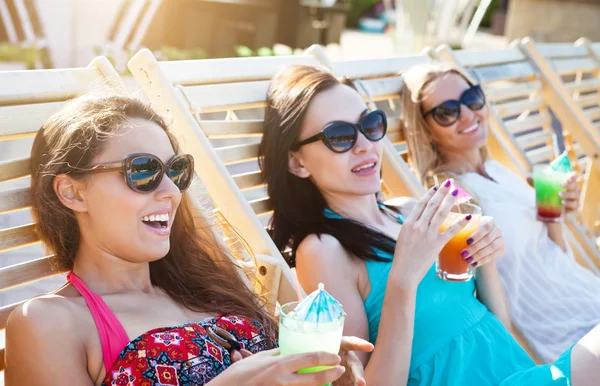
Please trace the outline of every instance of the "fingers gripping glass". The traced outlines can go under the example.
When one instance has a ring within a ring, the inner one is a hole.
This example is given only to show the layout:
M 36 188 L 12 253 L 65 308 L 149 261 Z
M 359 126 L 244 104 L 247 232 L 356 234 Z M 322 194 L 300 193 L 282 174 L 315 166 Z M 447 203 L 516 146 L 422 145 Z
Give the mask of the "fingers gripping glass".
M 341 122 L 335 122 L 325 128 L 319 133 L 295 144 L 291 150 L 297 150 L 304 145 L 321 140 L 332 151 L 338 153 L 343 153 L 348 151 L 353 148 L 356 143 L 358 136 L 358 132 L 362 133 L 369 140 L 375 142 L 381 140 L 385 135 L 387 128 L 387 121 L 385 113 L 379 109 L 371 112 L 361 119 L 359 123 Z
M 194 161 L 192 156 L 188 154 L 174 156 L 165 164 L 155 155 L 144 153 L 136 153 L 127 156 L 123 161 L 104 163 L 95 165 L 88 169 L 80 171 L 84 173 L 100 173 L 114 171 L 119 171 L 124 175 L 127 185 L 133 190 L 140 193 L 149 193 L 155 190 L 160 184 L 165 173 L 171 181 L 178 187 L 181 192 L 185 191 L 189 186 L 193 177 L 194 165 Z
M 463 92 L 459 100 L 447 100 L 438 105 L 424 114 L 424 119 L 429 115 L 441 126 L 449 126 L 457 122 L 460 117 L 461 109 L 461 104 L 466 105 L 470 110 L 475 111 L 481 110 L 485 105 L 485 96 L 483 91 L 479 85 L 475 85 Z

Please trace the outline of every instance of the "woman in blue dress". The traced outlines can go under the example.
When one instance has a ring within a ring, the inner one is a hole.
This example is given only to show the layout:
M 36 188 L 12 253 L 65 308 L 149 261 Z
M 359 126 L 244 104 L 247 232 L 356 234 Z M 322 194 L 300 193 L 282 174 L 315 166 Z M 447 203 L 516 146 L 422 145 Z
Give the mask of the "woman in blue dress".
M 438 280 L 433 263 L 445 243 L 471 220 L 468 215 L 443 233 L 439 232 L 440 226 L 457 200 L 456 193 L 449 181 L 433 187 L 420 200 L 406 199 L 397 207 L 390 207 L 378 202 L 382 156 L 382 139 L 387 127 L 385 115 L 382 111 L 369 111 L 360 95 L 353 89 L 323 70 L 305 66 L 293 66 L 280 71 L 271 82 L 265 114 L 265 133 L 259 150 L 262 170 L 274 210 L 270 233 L 280 250 L 292 247 L 291 264 L 296 267 L 300 282 L 306 291 L 312 291 L 320 281 L 343 305 L 347 313 L 345 334 L 367 338 L 375 344 L 375 351 L 362 356 L 367 383 L 373 385 L 597 385 L 600 378 L 600 328 L 596 328 L 551 364 L 537 366 L 510 334 L 510 315 L 494 261 L 505 253 L 502 235 L 491 218 L 484 217 L 478 230 L 471 237 L 462 255 L 476 270 L 476 280 L 458 283 Z

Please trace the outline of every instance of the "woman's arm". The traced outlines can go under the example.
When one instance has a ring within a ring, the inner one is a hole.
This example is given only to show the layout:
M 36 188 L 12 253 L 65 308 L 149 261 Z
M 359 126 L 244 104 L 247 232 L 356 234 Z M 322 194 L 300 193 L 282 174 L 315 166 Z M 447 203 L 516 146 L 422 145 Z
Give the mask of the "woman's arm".
M 51 296 L 30 300 L 14 310 L 8 318 L 6 333 L 6 363 L 5 376 L 6 386 L 34 385 L 39 386 L 70 385 L 93 386 L 93 382 L 88 373 L 86 354 L 84 344 L 77 336 L 80 329 L 76 326 L 67 300 L 58 297 Z
M 496 265 L 496 260 L 505 254 L 504 239 L 501 231 L 496 225 L 493 218 L 485 216 L 481 218 L 478 229 L 471 235 L 467 241 L 468 246 L 463 251 L 461 256 L 473 267 L 477 267 L 476 277 L 477 279 L 477 297 L 503 324 L 508 330 L 512 330 L 512 326 L 508 304 L 503 286 Z
M 361 295 L 358 288 L 358 278 L 359 266 L 362 262 L 352 258 L 336 239 L 329 235 L 310 235 L 299 246 L 296 258 L 299 281 L 307 292 L 314 290 L 320 282 L 325 283 L 326 289 L 342 304 L 347 315 L 344 328 L 344 335 L 353 336 L 368 340 L 369 336 L 368 322 Z M 398 384 L 407 384 L 412 344 L 416 288 L 405 288 L 390 279 L 387 287 L 382 310 L 378 337 L 373 353 L 356 353 L 365 366 L 365 378 L 368 384 L 387 384 L 391 378 Z
M 567 253 L 567 249 L 566 242 L 564 236 L 562 224 L 560 221 L 555 223 L 547 223 L 547 233 L 549 238 L 561 248 L 563 252 Z
M 366 384 L 406 384 L 409 376 L 415 313 L 417 287 L 434 262 L 444 245 L 462 229 L 466 226 L 471 217 L 466 216 L 441 234 L 439 230 L 443 222 L 456 202 L 457 190 L 450 192 L 451 181 L 447 181 L 442 186 L 430 189 L 422 199 L 418 201 L 406 219 L 397 239 L 392 265 L 388 275 L 375 348 L 370 357 L 362 356 L 363 363 L 368 363 L 365 369 Z M 350 255 L 334 237 L 325 235 L 320 238 L 312 234 L 302 242 L 297 251 L 297 268 L 299 279 L 305 290 L 310 291 L 316 288 L 319 282 L 323 282 L 331 293 L 344 307 L 347 314 L 344 331 L 345 335 L 355 335 L 366 340 L 369 334 L 367 317 L 359 289 L 359 267 L 364 267 L 364 263 Z
M 255 354 L 239 360 L 206 384 L 212 386 L 224 386 L 237 385 L 252 386 L 275 385 L 291 385 L 318 386 L 336 381 L 345 371 L 344 367 L 340 366 L 340 357 L 333 353 L 319 352 L 285 355 L 280 355 L 280 349 L 273 349 Z M 322 371 L 299 374 L 299 370 L 316 366 L 331 366 L 332 368 Z
M 499 319 L 506 329 L 512 332 L 513 328 L 508 303 L 506 297 L 504 288 L 501 282 L 499 274 L 494 261 L 491 262 L 477 269 L 477 298 Z

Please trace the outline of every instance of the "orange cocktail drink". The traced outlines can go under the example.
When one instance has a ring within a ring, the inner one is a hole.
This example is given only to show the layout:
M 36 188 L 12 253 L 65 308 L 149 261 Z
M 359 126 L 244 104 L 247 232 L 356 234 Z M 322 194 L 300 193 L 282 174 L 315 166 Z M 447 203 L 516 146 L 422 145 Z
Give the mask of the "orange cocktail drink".
M 481 210 L 478 206 L 468 203 L 456 204 L 440 228 L 440 233 L 470 214 L 472 217 L 466 226 L 454 237 L 446 244 L 440 253 L 436 265 L 436 272 L 439 277 L 444 280 L 455 281 L 466 281 L 472 278 L 474 269 L 461 254 L 468 246 L 467 241 L 472 234 L 478 229 L 481 217 Z

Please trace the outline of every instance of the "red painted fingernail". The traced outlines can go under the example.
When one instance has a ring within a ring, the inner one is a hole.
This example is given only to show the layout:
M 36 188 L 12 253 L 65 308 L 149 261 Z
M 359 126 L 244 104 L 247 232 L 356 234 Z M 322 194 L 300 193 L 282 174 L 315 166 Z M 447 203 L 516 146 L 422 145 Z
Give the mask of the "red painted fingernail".
M 452 196 L 455 196 L 455 198 L 458 194 L 458 189 L 456 189 L 452 192 Z
M 446 187 L 450 187 L 451 185 L 451 180 L 449 180 L 443 185 Z
M 472 238 L 468 238 L 466 242 L 467 242 L 467 245 L 471 245 L 473 243 L 473 239 Z
M 466 220 L 470 220 L 472 217 L 472 215 L 470 214 L 466 216 Z
M 468 251 L 465 250 L 461 252 L 461 257 L 466 258 L 468 255 Z
M 466 259 L 466 261 L 469 265 L 472 261 L 474 259 L 471 257 L 470 257 Z

